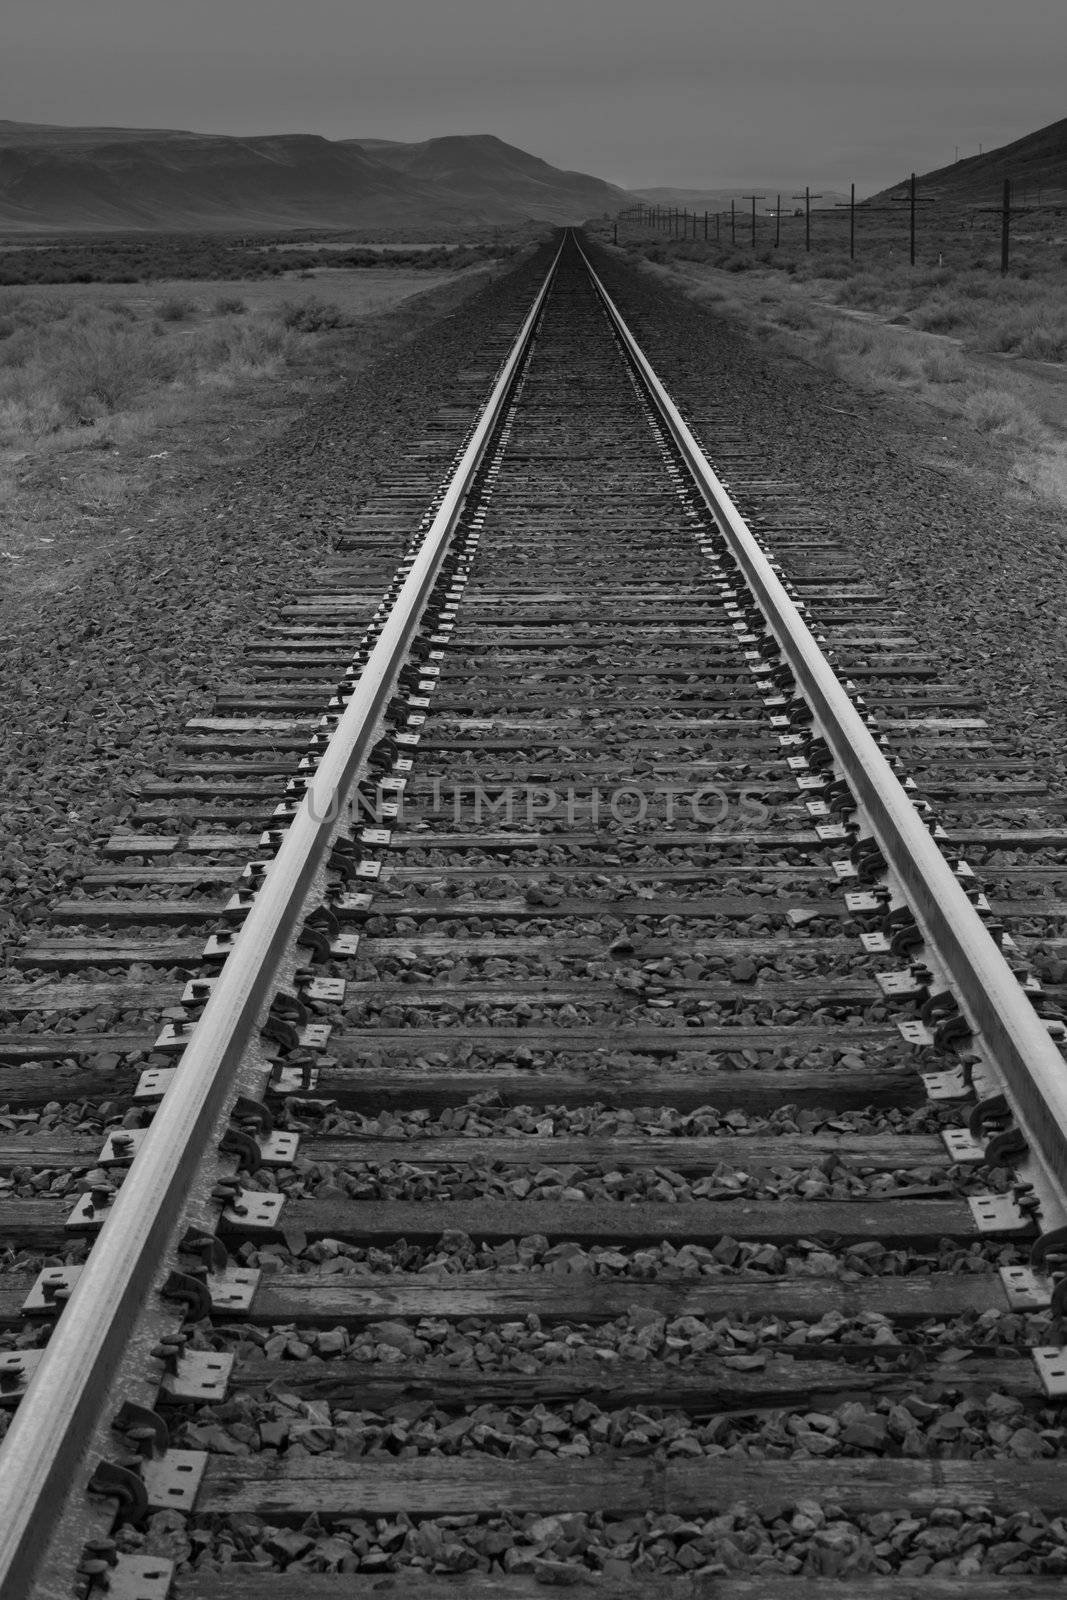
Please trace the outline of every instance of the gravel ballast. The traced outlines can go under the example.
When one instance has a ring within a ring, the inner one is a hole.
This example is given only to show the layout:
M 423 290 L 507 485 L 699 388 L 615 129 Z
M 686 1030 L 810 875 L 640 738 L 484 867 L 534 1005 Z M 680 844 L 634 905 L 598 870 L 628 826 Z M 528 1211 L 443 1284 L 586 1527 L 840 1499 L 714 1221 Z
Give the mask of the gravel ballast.
M 830 533 L 888 601 L 907 613 L 909 629 L 940 665 L 945 679 L 963 683 L 980 696 L 994 735 L 1011 735 L 1054 785 L 1067 772 L 1067 701 L 1064 694 L 1067 647 L 1061 598 L 1067 590 L 1067 559 L 1062 514 L 1045 501 L 1022 502 L 1011 481 L 1012 451 L 919 401 L 856 390 L 844 380 L 794 357 L 605 251 L 593 249 L 593 263 L 662 381 L 705 441 L 714 466 L 716 423 L 728 418 L 765 465 L 765 475 L 794 482 L 822 507 Z
M 20 935 L 46 915 L 48 902 L 90 864 L 100 843 L 134 808 L 138 777 L 157 770 L 186 718 L 209 710 L 214 690 L 240 674 L 244 646 L 281 605 L 307 585 L 335 535 L 451 394 L 456 374 L 488 338 L 518 326 L 546 264 L 541 250 L 513 271 L 468 290 L 451 286 L 432 294 L 440 314 L 427 324 L 425 307 L 386 319 L 382 357 L 340 385 L 330 384 L 280 434 L 273 428 L 261 446 L 245 447 L 230 466 L 204 475 L 190 462 L 186 479 L 169 477 L 161 509 L 155 496 L 125 510 L 122 532 L 99 544 L 91 567 L 69 588 L 61 572 L 34 596 L 1 605 L 0 750 L 6 781 L 0 808 L 0 954 L 9 955 Z M 456 446 L 468 425 L 456 419 Z

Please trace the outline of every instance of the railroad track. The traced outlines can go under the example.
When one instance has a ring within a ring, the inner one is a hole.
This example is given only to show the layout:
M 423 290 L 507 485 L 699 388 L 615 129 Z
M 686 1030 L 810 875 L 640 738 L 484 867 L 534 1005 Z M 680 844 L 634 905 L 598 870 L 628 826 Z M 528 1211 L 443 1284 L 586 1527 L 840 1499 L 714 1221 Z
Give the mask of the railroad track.
M 265 622 L 242 684 L 226 685 L 79 890 L 19 955 L 24 977 L 0 987 L 2 1032 L 0 1380 L 11 1420 L 0 1453 L 0 1587 L 7 1596 L 108 1593 L 122 1600 L 322 1600 L 343 1595 L 522 1597 L 559 1582 L 607 1595 L 792 1596 L 798 1578 L 834 1578 L 838 1595 L 1048 1595 L 1067 1565 L 1060 1290 L 1067 1100 L 1057 992 L 1033 974 L 1064 946 L 1067 829 L 1034 773 L 987 726 L 965 685 L 946 683 L 798 487 L 770 481 L 724 417 L 703 446 L 663 391 L 575 238 L 567 235 L 519 332 L 502 328 L 400 476 L 354 519 L 320 585 Z

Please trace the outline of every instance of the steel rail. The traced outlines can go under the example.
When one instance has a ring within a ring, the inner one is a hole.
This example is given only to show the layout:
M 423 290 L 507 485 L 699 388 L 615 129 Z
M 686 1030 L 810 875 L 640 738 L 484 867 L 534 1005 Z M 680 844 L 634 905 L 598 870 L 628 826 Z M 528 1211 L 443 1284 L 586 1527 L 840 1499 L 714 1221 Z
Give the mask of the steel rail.
M 510 395 L 559 264 L 561 245 L 505 362 L 446 493 L 320 763 L 313 782 L 288 827 L 136 1157 L 108 1215 L 0 1449 L 0 1595 L 11 1600 L 27 1595 L 50 1532 L 87 1444 L 139 1306 L 148 1296 L 207 1140 L 233 1086 L 235 1071 L 273 992 L 278 967 L 298 929 L 295 922 L 338 825 L 339 801 L 352 786 L 420 621 L 421 614 L 475 474 Z
M 1032 1151 L 1045 1167 L 1060 1206 L 1067 1188 L 1067 1064 L 903 788 L 753 535 L 723 486 L 579 244 L 578 249 L 613 327 L 724 536 L 843 773 L 860 805 L 917 921 L 945 968 L 979 1043 L 983 1042 L 1011 1100 Z M 1045 1227 L 1061 1225 L 1062 1217 L 1045 1217 Z

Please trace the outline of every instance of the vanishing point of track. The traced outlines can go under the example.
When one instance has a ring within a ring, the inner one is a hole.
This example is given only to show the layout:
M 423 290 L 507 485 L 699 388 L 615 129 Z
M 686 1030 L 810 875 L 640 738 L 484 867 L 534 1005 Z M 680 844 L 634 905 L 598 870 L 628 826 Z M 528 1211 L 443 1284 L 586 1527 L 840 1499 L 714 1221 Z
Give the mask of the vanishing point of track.
M 244 684 L 225 686 L 99 865 L 19 955 L 26 981 L 1 986 L 0 1233 L 12 1252 L 0 1282 L 0 1397 L 13 1411 L 0 1454 L 0 1587 L 7 1596 L 107 1593 L 122 1600 L 311 1600 L 376 1593 L 511 1598 L 564 1582 L 605 1594 L 781 1595 L 802 1578 L 838 1579 L 839 1594 L 1042 1595 L 1067 1568 L 1059 1258 L 1066 1248 L 1067 1084 L 1058 996 L 1035 979 L 1028 956 L 1061 949 L 1067 832 L 1042 814 L 1042 783 L 995 738 L 965 686 L 949 684 L 834 539 L 831 510 L 770 479 L 708 390 L 703 445 L 669 399 L 576 239 L 567 235 L 522 323 L 476 353 L 432 430 L 347 532 L 319 585 L 264 622 Z

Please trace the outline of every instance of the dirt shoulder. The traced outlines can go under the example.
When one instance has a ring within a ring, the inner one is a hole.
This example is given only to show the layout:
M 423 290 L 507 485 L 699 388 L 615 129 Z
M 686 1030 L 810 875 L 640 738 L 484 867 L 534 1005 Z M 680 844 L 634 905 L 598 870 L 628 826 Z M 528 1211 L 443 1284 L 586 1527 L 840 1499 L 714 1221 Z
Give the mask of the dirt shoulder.
M 485 288 L 496 272 L 445 273 L 375 270 L 249 282 L 66 286 L 58 291 L 31 289 L 11 292 L 16 301 L 55 327 L 55 308 L 73 307 L 69 323 L 95 337 L 121 309 L 131 335 L 148 328 L 182 360 L 183 377 L 169 383 L 147 383 L 114 411 L 101 409 L 89 422 L 53 429 L 0 427 L 0 649 L 12 644 L 20 627 L 33 625 L 46 598 L 77 585 L 128 545 L 134 548 L 168 516 L 191 510 L 198 497 L 208 494 L 218 474 L 231 470 L 293 424 L 301 411 L 338 384 L 355 378 Z M 333 307 L 341 319 L 337 326 L 291 333 L 282 320 L 283 308 Z M 250 360 L 248 335 L 270 327 L 284 339 L 280 352 L 267 347 Z M 104 362 L 115 352 L 100 340 L 98 356 Z M 227 333 L 236 336 L 237 350 L 226 348 Z M 218 315 L 217 304 L 242 307 Z
M 839 377 L 861 392 L 896 395 L 926 409 L 933 427 L 947 425 L 944 419 L 962 419 L 1003 465 L 1010 487 L 1021 505 L 1037 501 L 1060 511 L 1067 506 L 1067 363 L 986 348 L 990 335 L 937 332 L 922 324 L 942 320 L 956 324 L 966 311 L 966 296 L 940 284 L 914 287 L 909 298 L 918 302 L 910 314 L 898 310 L 905 293 L 898 287 L 851 280 L 852 292 L 882 298 L 882 310 L 862 309 L 832 299 L 843 285 L 835 280 L 791 275 L 773 268 L 748 266 L 743 273 L 680 257 L 667 263 L 642 260 L 620 250 L 611 252 L 654 280 L 681 291 L 689 299 L 758 336 L 766 349 L 779 350 Z M 988 273 L 977 283 L 984 293 L 990 290 Z M 986 319 L 995 313 L 985 304 Z

